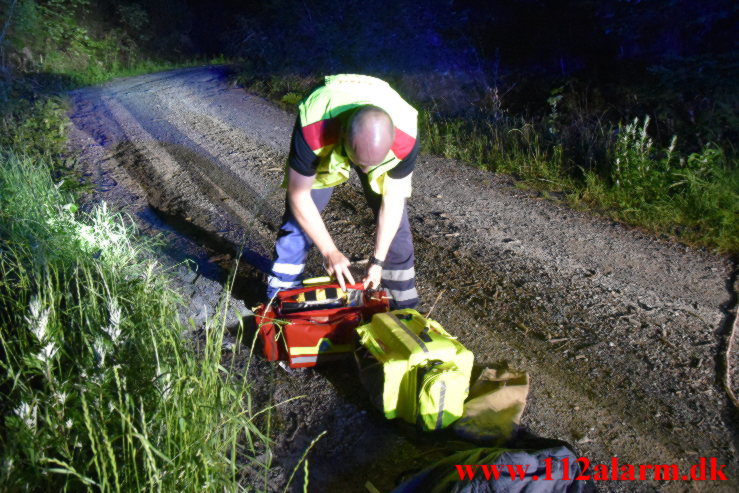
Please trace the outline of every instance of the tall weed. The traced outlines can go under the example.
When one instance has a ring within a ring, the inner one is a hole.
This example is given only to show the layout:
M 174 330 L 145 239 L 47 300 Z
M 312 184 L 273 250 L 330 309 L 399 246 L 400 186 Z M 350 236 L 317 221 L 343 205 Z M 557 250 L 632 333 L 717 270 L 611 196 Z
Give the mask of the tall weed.
M 637 119 L 622 127 L 614 147 L 613 166 L 608 180 L 603 180 L 592 172 L 587 176 L 583 193 L 584 198 L 599 207 L 607 209 L 615 217 L 659 231 L 663 231 L 700 244 L 711 245 L 725 251 L 739 251 L 739 174 L 735 166 L 728 162 L 722 150 L 711 144 L 706 145 L 701 151 L 684 156 L 677 151 L 677 137 L 673 137 L 668 149 L 657 149 L 648 133 L 649 117 L 642 122 Z
M 614 151 L 615 156 L 612 177 L 615 191 L 624 201 L 624 206 L 635 204 L 648 203 L 665 193 L 669 178 L 669 165 L 674 149 L 674 140 L 666 159 L 658 159 L 654 157 L 653 142 L 649 136 L 647 130 L 650 121 L 647 116 L 641 126 L 637 117 L 632 123 L 622 126 Z

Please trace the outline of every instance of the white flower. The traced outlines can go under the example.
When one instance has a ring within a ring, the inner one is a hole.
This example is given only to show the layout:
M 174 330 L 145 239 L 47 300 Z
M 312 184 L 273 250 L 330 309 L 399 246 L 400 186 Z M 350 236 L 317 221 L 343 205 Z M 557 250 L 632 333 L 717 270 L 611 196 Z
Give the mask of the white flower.
M 165 373 L 159 375 L 156 380 L 156 386 L 162 395 L 163 399 L 166 400 L 169 398 L 172 392 L 171 377 L 171 373 Z
M 120 324 L 121 318 L 121 310 L 115 298 L 114 298 L 109 301 L 108 307 L 109 311 L 109 325 L 105 326 L 103 329 L 111 338 L 114 343 L 117 342 L 121 334 Z
M 31 299 L 29 305 L 29 309 L 34 319 L 39 317 L 41 305 L 39 297 L 35 295 L 34 295 Z
M 69 394 L 65 392 L 54 391 L 53 396 L 57 403 L 58 403 L 63 405 L 66 401 Z
M 93 344 L 94 349 L 100 359 L 99 366 L 103 368 L 107 354 L 107 350 L 102 340 L 98 338 Z
M 25 424 L 30 428 L 34 430 L 36 429 L 37 417 L 37 408 L 36 404 L 30 405 L 26 402 L 22 402 L 14 411 L 17 416 L 22 419 Z
M 47 364 L 53 357 L 56 353 L 58 348 L 54 342 L 50 342 L 44 345 L 39 353 L 36 354 L 37 358 Z
M 48 324 L 48 318 L 51 308 L 41 309 L 41 302 L 38 296 L 34 295 L 29 303 L 30 317 L 24 317 L 30 328 L 40 343 L 46 337 L 46 328 Z

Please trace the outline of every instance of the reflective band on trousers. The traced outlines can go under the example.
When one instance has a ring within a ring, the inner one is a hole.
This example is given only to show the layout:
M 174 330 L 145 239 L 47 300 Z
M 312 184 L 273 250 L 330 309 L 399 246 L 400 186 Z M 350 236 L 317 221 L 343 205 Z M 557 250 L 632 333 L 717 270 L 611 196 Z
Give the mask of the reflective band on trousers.
M 305 264 L 300 264 L 278 263 L 274 263 L 272 269 L 273 272 L 276 273 L 290 275 L 294 275 L 301 274 L 305 268 Z
M 301 285 L 301 281 L 281 281 L 278 277 L 274 276 L 268 276 L 268 285 L 272 287 L 279 288 L 289 288 L 296 287 Z
M 411 288 L 413 289 L 398 291 L 400 290 L 389 290 L 389 292 L 393 298 L 396 302 L 400 302 L 419 298 L 416 288 Z
M 406 281 L 415 278 L 415 271 L 414 267 L 408 269 L 398 270 L 383 270 L 381 275 L 382 279 L 394 281 Z

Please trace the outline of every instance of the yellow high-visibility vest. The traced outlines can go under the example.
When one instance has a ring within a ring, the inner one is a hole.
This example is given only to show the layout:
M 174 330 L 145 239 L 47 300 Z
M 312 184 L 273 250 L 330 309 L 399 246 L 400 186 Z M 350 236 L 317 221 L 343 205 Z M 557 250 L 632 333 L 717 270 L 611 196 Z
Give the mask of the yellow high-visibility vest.
M 326 188 L 335 186 L 344 182 L 349 178 L 351 165 L 344 151 L 342 134 L 350 111 L 360 106 L 371 105 L 381 108 L 390 116 L 395 127 L 395 138 L 393 144 L 384 161 L 368 171 L 368 179 L 372 190 L 379 194 L 383 194 L 385 174 L 409 155 L 415 144 L 417 136 L 417 111 L 384 81 L 370 76 L 351 74 L 342 74 L 325 77 L 325 84 L 306 97 L 298 106 L 301 128 L 306 141 L 316 155 L 320 158 L 313 188 Z

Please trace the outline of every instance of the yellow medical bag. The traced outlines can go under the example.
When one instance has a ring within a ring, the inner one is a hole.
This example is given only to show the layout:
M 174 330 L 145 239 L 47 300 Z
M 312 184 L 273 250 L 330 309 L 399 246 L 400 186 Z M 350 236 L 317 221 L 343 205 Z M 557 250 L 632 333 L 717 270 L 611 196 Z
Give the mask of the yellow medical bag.
M 371 322 L 357 328 L 361 345 L 356 354 L 361 378 L 373 401 L 388 419 L 400 418 L 410 423 L 415 423 L 425 430 L 436 430 L 446 427 L 462 416 L 464 403 L 468 393 L 474 355 L 452 336 L 437 322 L 424 316 L 412 309 L 402 309 L 374 315 Z

